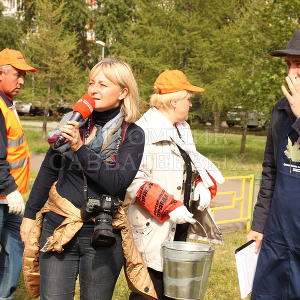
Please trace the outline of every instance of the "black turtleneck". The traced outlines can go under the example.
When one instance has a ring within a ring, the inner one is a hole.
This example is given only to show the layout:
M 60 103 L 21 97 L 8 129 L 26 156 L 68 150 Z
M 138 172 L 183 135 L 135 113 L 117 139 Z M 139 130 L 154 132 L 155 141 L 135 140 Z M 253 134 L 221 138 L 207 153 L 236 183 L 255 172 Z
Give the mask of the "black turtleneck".
M 118 196 L 123 200 L 127 188 L 131 183 L 135 176 L 139 168 L 143 153 L 144 145 L 144 133 L 142 129 L 134 123 L 130 123 L 127 129 L 124 140 L 120 146 L 116 156 L 116 164 L 112 165 L 103 161 L 90 149 L 84 145 L 76 152 L 88 181 L 89 195 L 94 196 L 97 194 L 108 194 L 114 196 Z M 38 212 L 47 200 L 50 188 L 55 181 L 57 181 L 57 190 L 61 196 L 66 198 L 78 208 L 82 207 L 84 203 L 83 192 L 83 181 L 82 170 L 77 169 L 72 166 L 69 159 L 61 159 L 61 155 L 50 147 L 45 157 L 33 186 L 26 207 L 24 216 L 28 218 L 35 219 L 36 212 Z M 115 108 L 108 111 L 102 112 L 93 112 L 94 121 L 98 124 L 102 126 L 117 115 L 121 108 Z M 50 212 L 52 221 L 58 225 L 62 217 L 57 215 L 55 216 Z
M 112 119 L 117 116 L 120 111 L 120 107 L 116 107 L 118 108 L 114 108 L 107 111 L 101 112 L 93 111 L 92 115 L 93 121 L 96 122 L 94 123 L 103 127 L 106 123 Z

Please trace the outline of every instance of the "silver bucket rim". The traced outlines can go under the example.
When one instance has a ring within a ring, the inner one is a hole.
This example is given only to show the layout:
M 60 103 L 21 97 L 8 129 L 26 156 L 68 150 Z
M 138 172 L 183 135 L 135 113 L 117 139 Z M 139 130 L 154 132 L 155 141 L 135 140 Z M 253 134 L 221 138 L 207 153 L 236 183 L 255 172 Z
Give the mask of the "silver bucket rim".
M 169 250 L 179 251 L 190 252 L 201 252 L 210 253 L 215 251 L 215 249 L 212 245 L 197 242 L 177 241 L 166 241 L 162 244 L 162 248 L 165 248 Z M 190 247 L 193 249 L 188 249 L 188 247 Z M 174 246 L 179 246 L 179 248 L 177 247 Z M 201 249 L 199 248 L 202 247 Z

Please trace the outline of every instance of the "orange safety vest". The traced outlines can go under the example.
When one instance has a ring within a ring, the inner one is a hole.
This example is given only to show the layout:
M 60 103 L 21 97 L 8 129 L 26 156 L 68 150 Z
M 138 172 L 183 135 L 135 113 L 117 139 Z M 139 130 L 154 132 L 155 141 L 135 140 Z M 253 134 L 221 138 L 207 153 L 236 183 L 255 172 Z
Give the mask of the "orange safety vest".
M 30 177 L 30 158 L 29 147 L 26 139 L 24 133 L 22 126 L 14 105 L 8 106 L 5 100 L 0 96 L 0 110 L 3 114 L 6 126 L 7 140 L 7 154 L 6 161 L 9 163 L 10 173 L 13 177 L 18 187 L 18 191 L 22 194 L 26 193 L 28 190 L 29 181 Z M 0 198 L 5 198 L 5 196 L 0 196 Z

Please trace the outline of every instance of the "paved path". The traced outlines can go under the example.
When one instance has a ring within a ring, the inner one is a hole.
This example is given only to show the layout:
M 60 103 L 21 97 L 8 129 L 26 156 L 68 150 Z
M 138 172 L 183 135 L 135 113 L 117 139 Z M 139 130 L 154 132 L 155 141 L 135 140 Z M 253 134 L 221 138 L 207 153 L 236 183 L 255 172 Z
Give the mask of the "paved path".
M 41 164 L 45 156 L 45 154 L 31 154 L 31 170 L 37 172 L 39 171 Z
M 217 211 L 215 211 L 214 217 L 216 221 L 235 219 L 239 218 L 241 211 L 243 211 L 243 216 L 246 217 L 248 212 L 249 190 L 249 181 L 246 181 L 245 186 L 245 203 L 244 208 L 241 208 L 240 203 L 238 199 L 242 194 L 242 187 L 241 180 L 233 179 L 235 180 L 226 180 L 224 184 L 220 185 L 218 188 L 218 192 L 227 192 L 228 194 L 223 195 L 219 195 L 212 201 L 211 206 L 213 207 L 224 206 L 228 206 L 228 208 Z M 221 225 L 224 230 L 232 231 L 238 229 L 245 228 L 246 222 L 237 222 Z M 256 182 L 254 186 L 254 201 L 256 201 L 259 188 L 259 182 Z M 236 203 L 233 203 L 233 196 L 237 197 Z M 230 206 L 236 206 L 232 208 Z
M 35 127 L 39 128 L 43 126 L 43 122 L 41 121 L 33 121 L 25 120 L 21 120 L 22 125 L 26 128 L 26 126 Z M 48 129 L 52 129 L 55 128 L 58 123 L 59 122 L 51 121 L 49 122 L 47 122 L 47 127 Z

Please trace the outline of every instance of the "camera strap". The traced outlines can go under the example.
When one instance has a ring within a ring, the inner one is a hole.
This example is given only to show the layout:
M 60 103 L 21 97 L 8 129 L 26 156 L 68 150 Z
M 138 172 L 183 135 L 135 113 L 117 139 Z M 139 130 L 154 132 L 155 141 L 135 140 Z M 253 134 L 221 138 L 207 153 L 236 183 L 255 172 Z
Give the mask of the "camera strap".
M 84 200 L 87 201 L 88 199 L 88 192 L 87 179 L 85 175 L 81 164 L 80 164 L 83 176 L 83 188 Z

